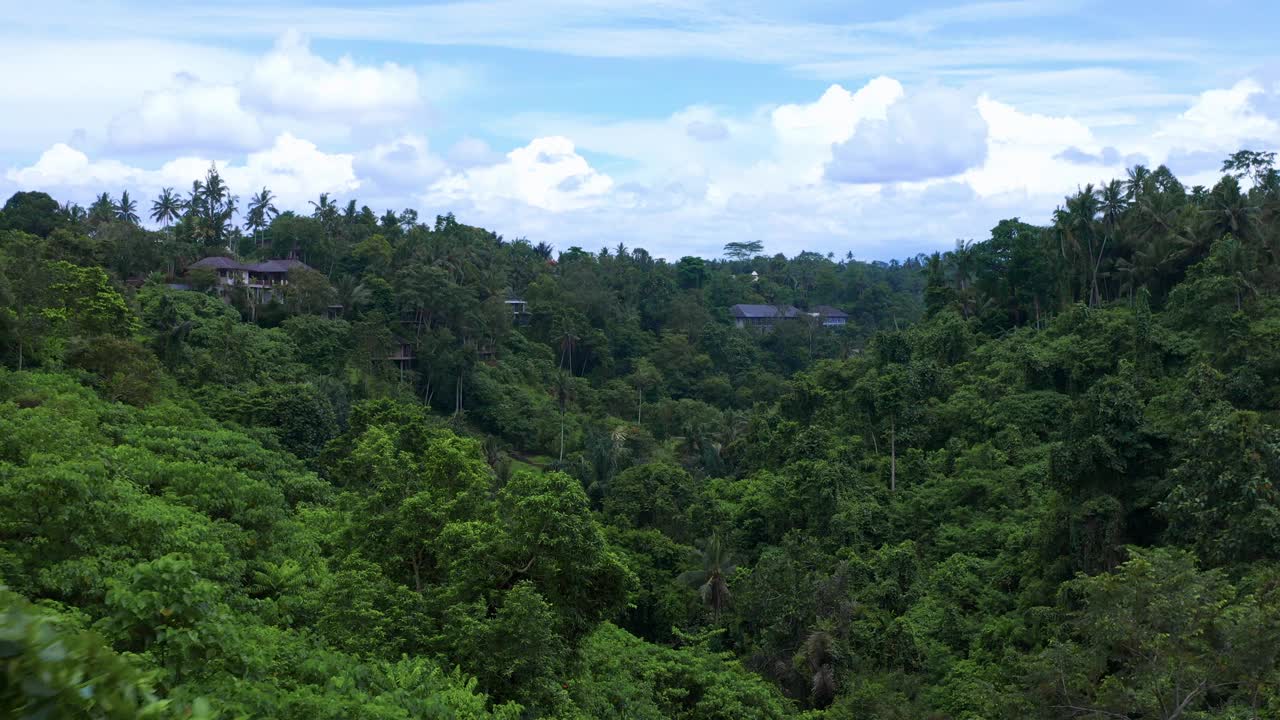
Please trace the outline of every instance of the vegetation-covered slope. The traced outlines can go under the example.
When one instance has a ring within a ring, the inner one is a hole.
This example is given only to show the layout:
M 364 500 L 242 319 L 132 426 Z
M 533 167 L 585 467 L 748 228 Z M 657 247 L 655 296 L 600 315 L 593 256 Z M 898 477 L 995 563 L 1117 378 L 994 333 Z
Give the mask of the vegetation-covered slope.
M 1232 156 L 1218 186 L 1187 190 L 1164 168 L 1069 196 L 1049 228 L 1005 220 L 987 240 L 897 265 L 760 257 L 749 242 L 729 248 L 730 260 L 663 262 L 623 247 L 595 254 L 510 243 L 444 216 L 428 229 L 408 213 L 341 212 L 323 197 L 313 218 L 274 213 L 256 196 L 245 234 L 229 225 L 228 196 L 213 172 L 163 230 L 149 232 L 109 197 L 86 213 L 34 193 L 14 195 L 0 217 L 5 362 L 0 378 L 0 556 L 4 709 L 108 716 L 311 717 L 925 718 L 1279 717 L 1280 481 L 1280 181 L 1266 153 Z M 231 245 L 250 257 L 299 252 L 313 269 L 292 272 L 281 302 L 254 301 L 241 287 L 215 298 L 212 277 L 185 276 L 195 290 L 167 288 L 164 273 Z M 787 320 L 768 332 L 732 327 L 726 309 L 736 303 L 841 307 L 852 319 L 843 331 Z M 506 298 L 529 302 L 528 325 L 514 323 Z M 417 351 L 412 365 L 388 361 L 401 342 Z

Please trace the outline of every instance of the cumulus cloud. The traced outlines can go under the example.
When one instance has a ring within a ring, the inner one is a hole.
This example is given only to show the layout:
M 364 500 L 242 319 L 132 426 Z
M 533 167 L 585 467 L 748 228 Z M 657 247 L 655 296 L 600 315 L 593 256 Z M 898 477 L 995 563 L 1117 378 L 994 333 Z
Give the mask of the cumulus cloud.
M 380 122 L 403 117 L 420 106 L 419 79 L 414 70 L 389 62 L 376 66 L 362 66 L 346 55 L 334 63 L 312 53 L 305 38 L 294 31 L 283 35 L 272 51 L 255 64 L 244 84 L 245 95 L 251 104 L 278 113 L 339 118 L 354 122 Z
M 286 131 L 324 139 L 349 139 L 352 125 L 399 124 L 413 112 L 422 110 L 422 85 L 416 70 L 391 63 L 363 66 L 347 56 L 331 61 L 312 53 L 304 37 L 292 32 L 284 34 L 270 52 L 241 66 L 234 76 L 222 71 L 211 80 L 184 70 L 113 114 L 107 129 L 108 146 L 127 151 L 215 152 L 261 148 L 268 140 Z M 442 94 L 454 93 L 471 73 L 430 64 L 424 70 Z
M 893 78 L 877 77 L 853 94 L 838 84 L 832 84 L 816 102 L 802 105 L 789 104 L 777 107 L 772 114 L 773 125 L 778 135 L 785 142 L 825 145 L 841 142 L 852 136 L 858 123 L 867 119 L 883 119 L 889 107 L 904 95 L 903 87 Z
M 556 136 L 537 138 L 525 146 L 511 151 L 501 163 L 478 167 L 451 174 L 433 184 L 427 195 L 434 202 L 465 201 L 479 207 L 519 203 L 550 211 L 557 212 L 590 206 L 599 202 L 613 188 L 613 179 L 592 168 L 585 158 L 578 154 L 571 139 Z
M 43 152 L 34 164 L 24 168 L 7 170 L 6 176 L 8 180 L 25 189 L 38 190 L 50 190 L 92 187 L 116 187 L 122 185 L 139 185 L 146 172 L 114 160 L 103 160 L 91 162 L 86 154 L 63 143 L 58 143 Z
M 1050 198 L 1064 194 L 1079 184 L 1099 181 L 1100 167 L 1074 164 L 1058 158 L 1061 153 L 1073 147 L 1089 151 L 1100 146 L 1088 125 L 1072 117 L 1025 113 L 1010 105 L 985 97 L 980 97 L 976 106 L 988 126 L 987 157 L 982 166 L 965 172 L 965 178 L 979 195 L 985 197 L 1011 193 L 1023 198 L 1032 197 Z M 1124 170 L 1118 163 L 1112 170 L 1118 174 Z
M 136 108 L 116 116 L 108 126 L 111 145 L 123 149 L 184 149 L 193 147 L 216 149 L 247 149 L 261 146 L 265 136 L 257 118 L 242 106 L 240 89 L 225 84 L 205 85 L 187 74 L 177 78 L 178 86 L 147 94 Z
M 324 153 L 312 142 L 284 133 L 277 137 L 271 148 L 249 154 L 243 166 L 227 165 L 223 171 L 229 185 L 235 188 L 251 188 L 270 187 L 286 205 L 298 206 L 322 193 L 342 194 L 358 189 L 361 185 L 354 168 L 354 155 L 346 153 Z
M 0 152 L 29 153 L 57 142 L 68 142 L 79 128 L 96 143 L 106 139 L 105 121 L 141 106 L 148 91 L 171 87 L 176 69 L 188 72 L 211 84 L 230 84 L 247 72 L 251 59 L 242 52 L 208 46 L 99 32 L 78 35 L 58 34 L 59 39 L 34 34 L 11 32 L 0 38 L 0 93 L 8 110 L 0 121 Z M 11 12 L 6 20 L 15 19 L 17 14 Z
M 1164 123 L 1153 135 L 1153 141 L 1172 150 L 1190 151 L 1209 150 L 1230 152 L 1238 149 L 1243 144 L 1261 139 L 1273 139 L 1280 135 L 1280 123 L 1258 110 L 1268 93 L 1264 87 L 1253 79 L 1244 79 L 1230 88 L 1205 91 L 1185 112 Z
M 83 198 L 86 189 L 96 193 L 104 189 L 124 187 L 152 193 L 165 186 L 186 187 L 194 180 L 202 177 L 210 165 L 215 165 L 234 193 L 245 195 L 264 186 L 270 187 L 285 207 L 302 207 L 306 201 L 324 192 L 339 194 L 356 190 L 360 185 L 353 166 L 353 155 L 323 153 L 311 142 L 284 133 L 276 138 L 271 148 L 248 154 L 243 165 L 195 156 L 185 156 L 174 159 L 153 170 L 134 167 L 115 160 L 92 160 L 83 152 L 59 142 L 47 150 L 29 167 L 7 170 L 6 179 L 25 189 L 37 189 Z
M 837 182 L 860 183 L 910 182 L 957 175 L 984 162 L 987 152 L 987 123 L 977 109 L 973 97 L 956 91 L 939 88 L 930 88 L 918 93 L 912 93 L 889 106 L 882 117 L 863 119 L 850 138 L 834 146 L 832 159 L 825 168 L 826 178 Z

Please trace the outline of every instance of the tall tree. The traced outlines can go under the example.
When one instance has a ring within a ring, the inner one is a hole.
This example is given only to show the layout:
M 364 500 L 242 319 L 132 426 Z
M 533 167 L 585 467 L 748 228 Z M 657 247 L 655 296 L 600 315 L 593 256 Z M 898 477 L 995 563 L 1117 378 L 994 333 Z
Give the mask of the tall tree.
M 260 192 L 251 196 L 247 209 L 245 228 L 253 233 L 256 245 L 262 245 L 261 233 L 279 213 L 273 203 L 275 196 L 264 186 Z
M 732 601 L 732 595 L 728 585 L 728 580 L 736 568 L 730 553 L 718 534 L 713 534 L 705 543 L 698 553 L 700 567 L 686 572 L 679 576 L 680 581 L 697 589 L 704 604 L 712 613 L 714 620 L 718 623 L 722 612 L 727 609 Z
M 172 223 L 180 218 L 183 207 L 183 201 L 173 191 L 172 187 L 164 187 L 157 198 L 153 201 L 150 216 L 153 221 L 160 223 L 163 227 L 168 228 Z
M 115 215 L 116 219 L 122 222 L 133 224 L 137 224 L 140 218 L 137 212 L 137 202 L 131 198 L 127 190 L 122 192 L 122 194 L 115 206 Z

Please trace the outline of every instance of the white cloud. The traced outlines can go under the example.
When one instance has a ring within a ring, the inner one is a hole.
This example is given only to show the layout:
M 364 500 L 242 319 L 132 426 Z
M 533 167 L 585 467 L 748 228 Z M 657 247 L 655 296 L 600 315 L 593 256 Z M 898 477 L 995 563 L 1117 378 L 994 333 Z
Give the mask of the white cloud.
M 472 137 L 464 137 L 451 146 L 447 155 L 450 164 L 456 168 L 463 169 L 500 162 L 503 156 L 497 153 L 483 140 Z
M 169 148 L 248 149 L 261 146 L 264 139 L 264 132 L 257 118 L 242 106 L 239 88 L 229 85 L 206 85 L 193 78 L 180 78 L 178 86 L 147 94 L 138 107 L 116 116 L 109 125 L 110 145 L 123 149 L 164 149 Z
M 509 152 L 505 161 L 498 164 L 473 168 L 452 174 L 433 184 L 428 191 L 428 197 L 432 202 L 465 201 L 481 208 L 515 202 L 549 211 L 558 212 L 596 205 L 612 190 L 614 180 L 592 168 L 584 157 L 577 153 L 572 141 L 566 137 L 538 137 L 525 146 Z
M 984 162 L 987 152 L 987 124 L 978 111 L 973 97 L 957 91 L 934 87 L 910 94 L 889 106 L 883 118 L 866 118 L 858 124 L 852 137 L 834 146 L 832 160 L 826 167 L 826 177 L 837 182 L 863 183 L 907 182 L 957 175 Z
M 202 45 L 137 38 L 110 40 L 77 39 L 67 40 L 36 36 L 17 36 L 0 32 L 0 92 L 6 110 L 0 118 L 0 152 L 8 150 L 24 153 L 81 135 L 94 142 L 105 140 L 105 120 L 137 108 L 149 91 L 170 86 L 176 73 L 187 73 L 215 85 L 231 83 L 244 74 L 251 58 L 239 52 Z
M 192 156 L 183 156 L 167 162 L 155 170 L 137 168 L 115 160 L 91 160 L 85 153 L 60 143 L 46 150 L 32 166 L 6 171 L 6 179 L 25 189 L 39 189 L 81 200 L 98 192 L 129 188 L 145 193 L 153 193 L 166 185 L 184 189 L 204 174 L 211 164 L 215 165 L 233 192 L 244 197 L 266 185 L 276 194 L 282 207 L 303 207 L 306 201 L 326 192 L 338 194 L 352 191 L 361 186 L 353 167 L 353 156 L 349 154 L 329 154 L 321 151 L 312 143 L 286 133 L 277 137 L 271 148 L 249 154 L 243 164 Z
M 320 151 L 315 144 L 286 133 L 276 137 L 273 147 L 249 154 L 243 166 L 227 165 L 223 171 L 230 186 L 237 188 L 256 189 L 266 185 L 287 205 L 298 206 L 322 193 L 340 194 L 356 190 L 361 184 L 354 170 L 354 156 L 346 153 L 331 154 Z
M 1211 151 L 1229 153 L 1239 149 L 1242 143 L 1261 140 L 1280 141 L 1280 123 L 1258 111 L 1255 102 L 1256 98 L 1267 94 L 1262 85 L 1251 79 L 1244 79 L 1230 88 L 1209 90 L 1201 94 L 1187 110 L 1171 120 L 1162 124 L 1152 137 L 1153 144 L 1164 150 L 1163 156 L 1172 151 Z
M 421 106 L 418 75 L 413 70 L 390 62 L 377 66 L 362 66 L 346 55 L 333 63 L 312 53 L 305 39 L 294 31 L 282 36 L 273 50 L 254 65 L 244 85 L 245 98 L 255 106 L 281 114 L 340 118 L 355 122 L 382 122 L 403 117 Z
M 43 152 L 35 163 L 25 168 L 8 170 L 5 175 L 8 180 L 27 190 L 55 190 L 73 188 L 92 188 L 96 190 L 107 190 L 123 185 L 138 185 L 146 173 L 115 160 L 103 160 L 91 162 L 86 154 L 63 143 L 58 143 Z
M 1072 163 L 1058 156 L 1072 148 L 1083 153 L 1101 153 L 1102 147 L 1088 126 L 1074 118 L 1025 113 L 1011 106 L 982 96 L 978 101 L 978 109 L 988 126 L 988 156 L 983 166 L 967 172 L 964 177 L 980 196 L 1014 194 L 1023 197 L 1057 198 L 1073 190 L 1077 185 L 1124 173 L 1123 166 L 1119 161 L 1113 166 L 1089 166 Z M 1046 216 L 1052 208 L 1044 208 L 1043 212 Z
M 360 153 L 356 156 L 356 169 L 361 177 L 371 179 L 378 185 L 380 190 L 409 189 L 415 192 L 424 185 L 442 175 L 447 167 L 445 161 L 431 152 L 426 138 L 418 135 L 407 134 L 387 143 L 379 144 L 367 151 Z
M 851 93 L 839 84 L 831 85 L 816 102 L 803 105 L 781 105 L 772 112 L 773 125 L 780 138 L 786 143 L 828 145 L 846 140 L 852 136 L 858 123 L 866 119 L 883 119 L 889 107 L 903 96 L 904 90 L 896 80 L 884 76 L 873 79 L 855 93 Z

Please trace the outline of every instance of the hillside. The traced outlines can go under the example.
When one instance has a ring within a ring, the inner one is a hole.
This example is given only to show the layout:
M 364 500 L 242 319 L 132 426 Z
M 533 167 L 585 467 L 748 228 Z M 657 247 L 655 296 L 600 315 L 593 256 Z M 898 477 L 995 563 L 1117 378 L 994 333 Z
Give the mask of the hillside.
M 136 201 L 104 195 L 88 210 L 36 193 L 16 193 L 0 210 L 0 580 L 0 653 L 7 658 L 0 709 L 59 717 L 483 718 L 1280 718 L 1280 280 L 1280 179 L 1267 152 L 1229 157 L 1214 188 L 1185 188 L 1166 168 L 1133 167 L 1128 177 L 1068 195 L 1048 227 L 1006 219 L 985 239 L 901 262 L 867 263 L 809 253 L 768 257 L 757 242 L 730 243 L 725 258 L 664 260 L 621 246 L 594 252 L 505 239 L 446 215 L 434 221 L 319 198 L 313 216 L 274 212 L 266 190 L 249 205 L 243 229 L 215 168 L 171 215 L 157 199 L 152 230 L 139 221 Z M 735 304 L 777 309 L 778 318 L 737 324 Z

